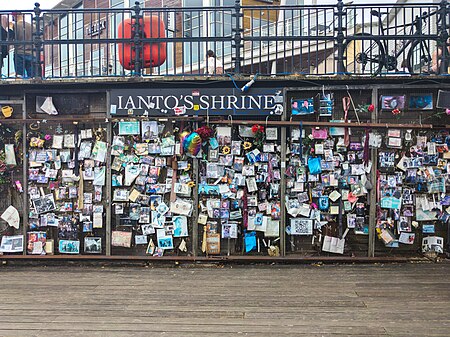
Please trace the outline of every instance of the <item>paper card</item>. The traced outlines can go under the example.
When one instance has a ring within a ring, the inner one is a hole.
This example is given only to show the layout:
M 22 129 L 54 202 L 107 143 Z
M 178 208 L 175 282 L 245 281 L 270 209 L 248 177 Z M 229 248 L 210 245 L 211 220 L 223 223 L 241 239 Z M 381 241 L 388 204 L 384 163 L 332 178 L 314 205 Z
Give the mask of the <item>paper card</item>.
M 93 228 L 103 228 L 103 213 L 93 213 Z
M 312 235 L 313 233 L 313 222 L 311 219 L 299 218 L 292 218 L 290 219 L 291 231 L 291 235 Z
M 198 224 L 205 225 L 206 225 L 208 218 L 209 217 L 205 214 L 199 214 L 198 219 Z
M 177 199 L 176 201 L 171 203 L 170 206 L 170 211 L 175 214 L 177 214 L 189 216 L 192 211 L 193 206 L 192 203 L 189 202 L 181 199 Z
M 133 232 L 113 231 L 112 234 L 111 241 L 111 245 L 117 247 L 124 247 L 128 248 L 131 247 L 132 233 Z
M 64 136 L 62 135 L 53 135 L 52 148 L 57 149 L 62 149 L 63 147 Z
M 411 245 L 414 244 L 415 237 L 415 233 L 413 233 L 401 232 L 398 240 L 399 240 L 400 243 Z
M 330 206 L 330 209 L 329 207 L 330 214 L 334 215 L 339 214 L 339 207 L 337 206 Z
M 278 138 L 278 129 L 273 127 L 269 127 L 267 128 L 266 129 L 266 140 L 277 140 Z
M 7 165 L 11 165 L 15 166 L 17 165 L 15 155 L 14 144 L 5 144 L 5 164 Z
M 329 199 L 333 202 L 334 202 L 340 198 L 341 196 L 341 195 L 338 191 L 334 190 L 331 194 L 330 192 Z
M 140 192 L 138 191 L 139 190 L 133 189 L 130 194 L 128 198 L 131 202 L 136 202 L 136 201 L 139 197 L 140 196 Z
M 91 156 L 91 160 L 92 159 L 99 162 L 105 162 L 106 158 L 107 150 L 107 143 L 102 141 L 96 141 L 92 150 Z
M 269 218 L 267 222 L 266 230 L 265 233 L 265 237 L 277 237 L 281 234 L 279 233 L 280 221 L 278 220 L 273 220 Z
M 64 137 L 64 147 L 67 148 L 75 148 L 75 135 L 73 134 L 66 134 L 62 137 Z

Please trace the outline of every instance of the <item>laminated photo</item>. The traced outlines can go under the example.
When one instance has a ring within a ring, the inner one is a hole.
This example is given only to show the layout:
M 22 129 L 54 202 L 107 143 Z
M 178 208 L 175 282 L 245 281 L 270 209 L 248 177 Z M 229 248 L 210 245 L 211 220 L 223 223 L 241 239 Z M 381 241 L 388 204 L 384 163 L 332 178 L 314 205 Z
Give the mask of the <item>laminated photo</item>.
M 102 241 L 101 237 L 85 237 L 84 240 L 84 253 L 91 254 L 101 254 L 102 252 Z
M 145 224 L 141 225 L 141 230 L 143 234 L 144 235 L 148 235 L 155 234 L 155 229 L 153 225 L 151 224 Z
M 312 98 L 306 98 L 302 99 L 298 99 L 292 100 L 292 115 L 303 115 L 314 114 L 314 99 Z
M 64 254 L 78 254 L 80 253 L 79 248 L 80 250 L 80 241 L 76 240 L 59 240 L 58 249 L 59 253 Z
M 173 227 L 174 225 L 173 232 L 173 236 L 176 237 L 185 237 L 189 236 L 188 231 L 187 217 L 185 216 L 173 216 L 172 219 Z
M 231 132 L 232 128 L 230 127 L 217 127 L 216 130 L 216 137 L 218 142 L 220 146 L 231 145 Z
M 142 121 L 142 140 L 144 141 L 149 140 L 153 140 L 158 139 L 158 123 L 155 121 Z
M 23 252 L 24 246 L 23 238 L 24 239 L 23 235 L 19 235 L 11 236 L 3 235 L 1 241 L 0 248 L 0 252 L 3 253 L 16 253 Z
M 53 194 L 48 194 L 39 198 L 33 199 L 33 203 L 35 210 L 37 214 L 40 214 L 52 211 L 56 209 L 56 207 L 54 199 Z
M 140 133 L 140 122 L 138 121 L 122 121 L 120 122 L 119 123 L 119 135 L 139 135 Z
M 148 244 L 148 239 L 147 235 L 135 235 L 135 245 L 139 245 L 146 244 L 144 245 Z

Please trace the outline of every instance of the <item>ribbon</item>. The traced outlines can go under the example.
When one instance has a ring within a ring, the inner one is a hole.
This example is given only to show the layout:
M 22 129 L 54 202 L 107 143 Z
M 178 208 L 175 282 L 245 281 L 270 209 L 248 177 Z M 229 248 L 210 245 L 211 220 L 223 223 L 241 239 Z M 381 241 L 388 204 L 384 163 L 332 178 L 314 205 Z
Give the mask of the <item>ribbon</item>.
M 303 160 L 303 147 L 302 143 L 303 139 L 302 138 L 303 128 L 303 124 L 301 120 L 300 122 L 300 133 L 299 137 L 300 141 L 300 161 L 302 164 Z
M 348 121 L 348 114 L 350 106 L 350 97 L 343 97 L 343 101 L 344 117 L 344 121 L 347 125 Z M 345 129 L 344 140 L 344 145 L 348 147 L 350 143 L 350 141 L 349 130 L 347 126 Z
M 363 161 L 365 165 L 366 167 L 369 161 L 370 156 L 369 149 L 369 131 L 367 128 L 365 131 L 365 139 L 364 144 Z

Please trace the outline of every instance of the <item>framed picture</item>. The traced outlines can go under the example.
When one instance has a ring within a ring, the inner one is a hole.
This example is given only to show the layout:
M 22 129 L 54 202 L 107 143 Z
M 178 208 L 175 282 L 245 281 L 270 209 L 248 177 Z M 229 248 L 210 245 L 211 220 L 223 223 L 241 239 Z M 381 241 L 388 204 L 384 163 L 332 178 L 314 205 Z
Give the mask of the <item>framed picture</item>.
M 409 97 L 409 109 L 416 110 L 432 110 L 433 108 L 433 96 L 430 92 L 426 94 L 411 94 Z
M 291 231 L 291 235 L 312 235 L 313 233 L 313 221 L 312 219 L 300 218 L 292 218 L 290 219 Z
M 314 99 L 312 98 L 307 98 L 303 99 L 300 99 L 292 100 L 292 115 L 303 115 L 314 114 Z
M 404 94 L 399 96 L 381 96 L 380 99 L 380 105 L 382 110 L 388 110 L 390 111 L 394 109 L 398 109 L 400 110 L 404 109 L 405 105 L 405 98 Z
M 85 237 L 84 240 L 84 252 L 90 254 L 101 254 L 102 250 L 101 237 Z
M 58 249 L 61 254 L 79 254 L 80 244 L 81 243 L 77 240 L 59 240 L 59 242 Z

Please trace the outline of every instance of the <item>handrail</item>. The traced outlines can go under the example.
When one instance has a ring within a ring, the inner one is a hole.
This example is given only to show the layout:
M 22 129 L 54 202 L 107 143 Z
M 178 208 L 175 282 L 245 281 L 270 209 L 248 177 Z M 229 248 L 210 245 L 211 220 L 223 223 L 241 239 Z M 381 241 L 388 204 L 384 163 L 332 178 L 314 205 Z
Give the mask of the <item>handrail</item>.
M 130 8 L 107 8 L 41 9 L 38 4 L 33 10 L 20 11 L 32 25 L 32 38 L 0 41 L 0 47 L 9 47 L 9 54 L 3 59 L 2 78 L 15 78 L 21 71 L 20 66 L 28 66 L 24 60 L 14 61 L 15 48 L 26 47 L 33 50 L 32 66 L 35 71 L 25 72 L 22 77 L 33 77 L 46 79 L 76 77 L 133 76 L 203 76 L 207 67 L 206 51 L 210 49 L 216 53 L 215 68 L 219 65 L 226 73 L 238 75 L 258 74 L 271 76 L 297 74 L 324 76 L 336 75 L 375 76 L 400 72 L 400 63 L 409 62 L 410 75 L 430 74 L 438 68 L 440 74 L 447 74 L 450 61 L 450 52 L 445 48 L 449 35 L 446 23 L 450 15 L 450 6 L 446 0 L 436 4 L 424 3 L 404 4 L 344 4 L 343 0 L 336 0 L 336 4 L 322 5 L 241 5 L 239 0 L 235 0 L 234 6 L 212 7 L 184 7 L 180 8 L 162 7 L 151 8 L 141 7 L 138 2 Z M 384 31 L 390 31 L 389 35 L 382 34 L 378 19 L 370 15 L 371 9 L 395 15 L 395 20 L 383 21 Z M 413 28 L 417 13 L 433 13 L 436 19 L 429 18 L 420 25 L 421 31 L 410 33 L 408 26 Z M 390 57 L 390 50 L 401 42 L 407 44 L 400 54 Z M 131 23 L 134 35 L 127 35 L 127 26 L 118 27 L 121 21 L 129 19 Z M 162 25 L 149 29 L 149 20 L 160 20 Z M 132 56 L 128 67 L 123 66 L 123 54 Z M 11 11 L 0 10 L 0 15 L 12 19 Z M 209 76 L 222 76 L 223 72 L 214 70 Z M 15 29 L 24 29 L 24 25 L 15 23 Z M 431 62 L 439 62 L 439 67 Z M 379 50 L 378 43 L 384 47 Z

